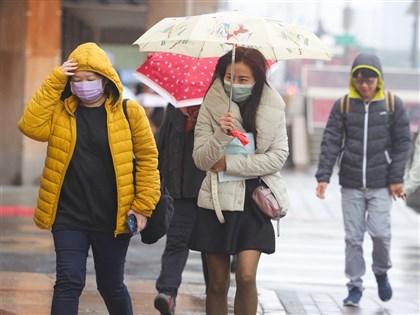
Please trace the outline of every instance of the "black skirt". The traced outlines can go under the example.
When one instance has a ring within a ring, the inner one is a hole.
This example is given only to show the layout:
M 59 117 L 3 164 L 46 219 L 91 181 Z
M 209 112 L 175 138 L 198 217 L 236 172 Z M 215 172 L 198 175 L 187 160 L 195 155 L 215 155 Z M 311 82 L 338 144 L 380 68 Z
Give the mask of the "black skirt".
M 254 189 L 258 184 L 258 179 L 250 179 L 246 181 L 246 187 L 244 211 L 222 211 L 226 222 L 222 225 L 217 218 L 215 211 L 198 207 L 197 214 L 190 237 L 189 244 L 189 249 L 209 253 L 226 253 L 234 255 L 243 250 L 257 250 L 267 254 L 272 254 L 275 250 L 275 235 L 273 226 L 270 219 L 257 207 L 252 198 L 252 193 Z

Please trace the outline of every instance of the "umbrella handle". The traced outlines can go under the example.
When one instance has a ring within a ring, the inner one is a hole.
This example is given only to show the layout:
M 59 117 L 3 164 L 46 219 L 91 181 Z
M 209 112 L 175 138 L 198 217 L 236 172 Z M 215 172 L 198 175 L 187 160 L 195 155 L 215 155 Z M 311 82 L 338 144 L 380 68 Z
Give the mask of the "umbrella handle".
M 231 68 L 231 76 L 230 80 L 231 86 L 229 100 L 228 108 L 228 112 L 230 112 L 232 99 L 233 93 L 233 88 L 234 72 L 234 68 L 236 49 L 236 44 L 233 44 L 232 51 Z

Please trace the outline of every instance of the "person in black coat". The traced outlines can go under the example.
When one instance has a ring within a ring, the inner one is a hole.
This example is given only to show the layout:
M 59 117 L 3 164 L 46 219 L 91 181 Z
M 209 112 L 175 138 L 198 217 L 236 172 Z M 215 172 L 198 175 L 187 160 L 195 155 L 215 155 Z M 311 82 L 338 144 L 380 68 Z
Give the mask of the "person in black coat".
M 161 314 L 174 314 L 178 289 L 181 283 L 182 275 L 189 253 L 188 242 L 196 213 L 198 193 L 206 173 L 196 167 L 192 157 L 195 124 L 200 105 L 181 108 L 176 108 L 172 105 L 168 104 L 163 122 L 159 131 L 157 142 L 159 154 L 159 169 L 169 192 L 174 200 L 174 215 L 166 239 L 166 246 L 163 254 L 160 274 L 156 282 L 157 295 L 154 301 L 155 308 L 159 310 Z M 203 270 L 206 284 L 207 284 L 207 269 L 205 255 L 202 253 Z

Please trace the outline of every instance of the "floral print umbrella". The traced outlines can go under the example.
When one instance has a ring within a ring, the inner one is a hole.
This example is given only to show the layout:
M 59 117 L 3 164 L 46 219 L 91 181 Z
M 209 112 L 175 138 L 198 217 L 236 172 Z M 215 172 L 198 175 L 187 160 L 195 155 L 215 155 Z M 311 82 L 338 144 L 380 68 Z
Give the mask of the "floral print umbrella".
M 283 21 L 248 15 L 239 11 L 231 11 L 183 17 L 173 17 L 165 18 L 153 26 L 132 44 L 139 45 L 139 51 L 148 52 L 170 52 L 198 58 L 220 57 L 232 48 L 232 64 L 235 60 L 235 46 L 243 46 L 258 49 L 268 60 L 277 61 L 291 59 L 311 59 L 332 60 L 332 54 L 326 45 L 312 32 L 303 27 Z M 232 100 L 232 89 L 227 109 L 230 111 Z M 232 70 L 231 81 L 235 75 Z M 233 135 L 239 138 L 240 135 Z
M 165 18 L 153 26 L 133 43 L 139 46 L 139 51 L 171 52 L 199 58 L 214 57 L 220 57 L 234 46 L 242 46 L 251 47 L 259 50 L 265 55 L 266 59 L 276 61 L 290 59 L 315 59 L 332 60 L 332 54 L 328 48 L 314 33 L 303 27 L 283 21 L 248 15 L 239 11 L 222 12 L 183 17 L 171 17 Z

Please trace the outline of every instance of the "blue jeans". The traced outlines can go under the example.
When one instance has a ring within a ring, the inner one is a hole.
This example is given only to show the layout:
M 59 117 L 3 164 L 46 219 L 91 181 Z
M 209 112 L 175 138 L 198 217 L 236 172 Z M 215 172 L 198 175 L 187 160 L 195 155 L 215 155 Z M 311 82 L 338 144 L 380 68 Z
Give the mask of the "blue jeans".
M 53 225 L 52 231 L 56 254 L 56 279 L 51 309 L 51 314 L 63 315 L 78 314 L 79 298 L 85 285 L 86 271 L 86 265 L 89 249 L 92 248 L 96 277 L 97 287 L 103 299 L 110 314 L 127 315 L 133 315 L 131 299 L 128 290 L 124 283 L 124 271 L 126 254 L 130 240 L 130 234 L 122 234 L 115 237 L 113 232 L 109 233 L 89 231 L 62 224 Z

